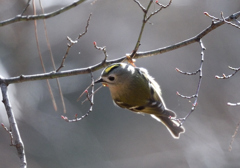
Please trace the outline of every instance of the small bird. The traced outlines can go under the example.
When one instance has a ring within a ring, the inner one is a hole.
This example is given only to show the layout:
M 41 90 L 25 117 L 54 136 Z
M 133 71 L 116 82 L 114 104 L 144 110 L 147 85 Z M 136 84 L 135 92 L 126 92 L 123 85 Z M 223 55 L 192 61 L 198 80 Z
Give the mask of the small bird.
M 185 132 L 184 126 L 179 125 L 178 121 L 172 120 L 176 118 L 176 113 L 172 111 L 167 108 L 162 97 L 160 87 L 153 77 L 150 76 L 145 68 L 140 68 L 124 63 L 116 63 L 110 65 L 103 70 L 99 79 L 94 82 L 97 83 L 101 82 L 104 86 L 108 86 L 113 100 L 115 104 L 122 108 L 125 108 L 134 112 L 139 113 L 144 113 L 149 114 L 155 119 L 159 121 L 164 124 L 173 137 L 173 138 L 178 139 L 180 136 L 180 134 Z

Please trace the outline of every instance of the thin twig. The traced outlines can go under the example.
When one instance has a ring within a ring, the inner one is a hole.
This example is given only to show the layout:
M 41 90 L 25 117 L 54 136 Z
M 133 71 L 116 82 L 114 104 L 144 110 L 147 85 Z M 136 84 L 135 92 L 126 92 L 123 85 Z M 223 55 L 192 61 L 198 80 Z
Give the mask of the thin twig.
M 137 4 L 144 13 L 146 12 L 146 10 L 142 4 L 137 0 L 135 0 L 133 1 L 137 3 Z
M 6 127 L 5 126 L 3 123 L 1 124 L 2 126 L 8 134 L 9 134 L 10 138 L 11 141 L 10 146 L 15 146 L 13 138 L 13 134 L 12 134 L 11 130 L 10 130 Z
M 86 28 L 85 26 L 85 31 L 83 33 L 79 34 L 79 36 L 75 39 L 77 40 L 73 40 L 69 37 L 67 37 L 67 39 L 69 42 L 67 45 L 67 49 L 65 55 L 64 55 L 61 63 L 59 67 L 56 71 L 56 72 L 60 71 L 60 69 L 64 67 L 64 64 L 69 52 L 71 47 L 75 44 L 78 43 L 78 40 L 87 33 L 90 21 L 92 14 L 93 13 L 91 13 L 88 18 Z
M 22 10 L 21 16 L 23 16 L 23 15 L 26 11 L 30 4 L 30 1 L 32 0 L 28 0 L 27 4 L 23 11 Z
M 160 6 L 160 8 L 151 13 L 146 19 L 147 22 L 153 15 L 154 15 L 160 12 L 162 9 L 167 8 L 171 5 L 172 1 L 173 0 L 170 0 L 168 4 L 166 5 L 161 4 L 157 1 L 156 0 L 156 4 Z
M 240 106 L 240 102 L 236 103 L 232 103 L 228 102 L 227 105 L 232 106 Z
M 74 119 L 70 119 L 69 121 L 68 117 L 64 116 L 61 116 L 61 118 L 68 122 L 76 122 L 80 121 L 85 118 L 92 112 L 94 103 L 94 80 L 92 72 L 91 73 L 91 79 L 92 81 L 90 87 L 87 87 L 90 88 L 91 86 L 92 90 L 91 88 L 91 94 L 89 94 L 88 90 L 85 90 L 84 93 L 86 93 L 86 96 L 88 100 L 90 103 L 90 107 L 88 111 L 84 115 L 79 118 L 78 119 L 78 115 L 76 114 Z
M 192 96 L 187 96 L 183 95 L 178 92 L 176 94 L 181 97 L 183 98 L 190 99 L 198 97 L 197 96 L 196 94 L 190 95 Z
M 148 5 L 147 9 L 144 8 L 139 1 L 135 0 L 134 0 L 142 10 L 144 14 L 143 17 L 142 25 L 140 31 L 137 41 L 137 42 L 130 56 L 131 59 L 132 57 L 132 60 L 135 56 L 139 48 L 139 46 L 141 45 L 140 41 L 141 43 L 141 40 L 143 32 L 145 26 L 147 21 L 146 21 L 148 10 L 149 10 L 152 3 L 152 0 L 150 0 Z
M 223 12 L 221 12 L 221 17 L 225 23 L 226 23 L 239 29 L 240 29 L 240 26 L 237 25 L 231 22 L 225 20 L 224 15 L 223 17 Z
M 196 72 L 200 73 L 199 74 L 199 79 L 197 88 L 196 93 L 191 96 L 185 96 L 181 94 L 178 92 L 177 91 L 177 95 L 181 97 L 186 99 L 190 99 L 195 98 L 194 103 L 192 105 L 191 111 L 183 118 L 173 119 L 178 121 L 181 126 L 195 109 L 197 105 L 198 97 L 200 89 L 202 78 L 203 74 L 202 76 L 202 71 L 204 59 L 204 54 L 205 48 L 203 44 L 201 39 L 200 38 L 199 43 L 201 47 L 201 61 L 199 69 Z M 184 72 L 179 70 L 178 72 L 182 73 L 180 74 L 189 75 L 194 75 L 192 74 L 196 75 L 196 73 Z
M 222 25 L 226 23 L 223 21 L 219 21 L 215 22 L 211 22 L 213 23 L 206 28 L 200 32 L 200 33 L 193 37 L 180 42 L 172 45 L 161 48 L 160 48 L 153 50 L 142 52 L 137 52 L 134 58 L 136 59 L 139 58 L 153 56 L 160 54 L 177 49 L 191 44 L 197 42 L 209 33 Z M 231 21 L 240 17 L 240 11 L 237 12 L 225 18 L 225 20 L 230 21 Z
M 222 21 L 220 19 L 216 17 L 211 15 L 207 12 L 204 12 L 205 15 L 216 21 Z
M 77 101 L 79 101 L 84 94 L 88 94 L 88 89 L 92 86 L 92 82 L 82 93 L 78 98 Z
M 216 21 L 223 21 L 228 24 L 237 28 L 240 29 L 240 26 L 229 21 L 227 21 L 223 15 L 223 12 L 221 12 L 221 19 L 211 15 L 209 13 L 205 12 L 204 13 L 205 15 Z M 237 19 L 236 22 L 238 23 Z M 233 21 L 235 19 L 234 17 Z
M 130 56 L 132 59 L 135 58 L 137 52 L 141 44 L 141 40 L 144 29 L 146 24 L 152 16 L 156 15 L 159 12 L 164 8 L 166 8 L 171 5 L 172 0 L 171 0 L 168 2 L 170 3 L 165 6 L 159 3 L 157 3 L 160 7 L 160 8 L 150 14 L 149 16 L 147 15 L 151 6 L 153 2 L 153 0 L 150 0 L 148 5 L 146 9 L 138 0 L 134 0 L 134 2 L 136 2 L 140 8 L 140 10 L 141 8 L 144 14 L 143 15 L 143 19 L 141 29 L 138 37 L 137 42 L 135 46 L 133 51 Z
M 18 15 L 13 18 L 8 19 L 0 22 L 0 27 L 3 26 L 17 22 L 23 21 L 38 20 L 43 19 L 47 19 L 53 17 L 62 13 L 70 9 L 75 7 L 85 1 L 87 0 L 77 0 L 77 1 L 65 7 L 63 7 L 55 11 L 45 14 L 35 15 L 31 15 L 23 16 L 20 14 Z
M 98 91 L 104 86 L 102 85 L 96 89 L 93 94 L 94 94 Z M 82 104 L 86 102 L 88 99 L 86 98 L 83 102 L 82 100 Z M 92 96 L 92 94 L 89 95 Z M 85 91 L 86 91 L 86 90 L 85 89 Z
M 222 77 L 217 75 L 216 74 L 215 78 L 220 79 L 226 79 L 230 78 L 236 74 L 240 69 L 240 67 L 238 68 L 234 68 L 230 66 L 227 67 L 235 72 L 231 73 L 233 74 L 227 75 L 224 74 L 224 72 Z
M 96 45 L 98 44 L 94 41 L 93 43 L 95 48 L 98 50 L 103 51 L 105 57 L 104 58 L 103 62 L 107 62 L 106 61 L 108 57 L 107 51 L 106 50 L 106 46 L 100 47 Z
M 180 73 L 186 75 L 197 75 L 195 74 L 199 73 L 199 69 L 194 72 L 186 72 L 179 70 L 181 69 L 176 68 L 175 70 Z

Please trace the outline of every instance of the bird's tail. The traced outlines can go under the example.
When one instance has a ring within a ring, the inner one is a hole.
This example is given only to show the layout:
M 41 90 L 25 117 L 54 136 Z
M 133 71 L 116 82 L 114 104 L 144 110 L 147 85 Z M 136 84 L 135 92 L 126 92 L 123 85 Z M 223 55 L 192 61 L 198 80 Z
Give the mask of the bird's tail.
M 168 130 L 175 139 L 179 139 L 180 135 L 180 134 L 185 132 L 185 128 L 182 126 L 180 126 L 178 122 L 170 118 L 172 117 L 176 117 L 176 116 L 175 112 L 172 111 L 168 109 L 165 109 L 163 113 L 159 115 L 155 114 L 151 114 L 152 117 L 161 122 L 166 126 Z M 162 115 L 163 114 L 165 115 Z

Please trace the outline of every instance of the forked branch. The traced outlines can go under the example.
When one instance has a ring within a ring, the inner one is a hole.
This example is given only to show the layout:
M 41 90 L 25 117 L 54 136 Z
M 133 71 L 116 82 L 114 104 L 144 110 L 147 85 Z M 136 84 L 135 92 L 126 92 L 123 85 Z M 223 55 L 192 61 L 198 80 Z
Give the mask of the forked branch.
M 181 126 L 183 124 L 190 115 L 195 109 L 197 105 L 198 98 L 201 84 L 203 75 L 202 72 L 203 68 L 204 56 L 204 52 L 206 48 L 204 46 L 202 40 L 199 40 L 199 42 L 201 49 L 201 61 L 199 69 L 198 69 L 194 72 L 184 72 L 178 69 L 178 68 L 176 69 L 177 71 L 178 72 L 185 75 L 194 75 L 199 74 L 199 79 L 197 88 L 196 93 L 190 96 L 185 96 L 183 95 L 178 92 L 177 91 L 177 95 L 181 97 L 186 99 L 190 99 L 194 98 L 194 101 L 192 105 L 191 111 L 183 118 L 173 119 L 176 120 L 180 123 Z
M 59 72 L 62 67 L 63 69 L 65 61 L 67 57 L 71 47 L 75 44 L 78 43 L 78 40 L 87 33 L 90 21 L 92 14 L 90 14 L 88 19 L 87 22 L 85 29 L 85 31 L 83 33 L 79 34 L 79 36 L 74 40 L 73 40 L 69 37 L 67 35 L 67 39 L 69 42 L 67 45 L 67 49 L 65 55 L 64 55 L 61 63 L 59 67 L 56 71 L 57 72 Z
M 153 2 L 153 0 L 150 0 L 148 5 L 146 9 L 138 0 L 134 0 L 134 2 L 136 2 L 140 8 L 141 10 L 142 8 L 143 14 L 143 19 L 141 28 L 138 38 L 137 42 L 134 48 L 132 54 L 131 52 L 130 57 L 131 59 L 135 58 L 135 57 L 140 45 L 141 45 L 141 40 L 144 29 L 146 24 L 152 16 L 156 15 L 159 12 L 164 8 L 165 8 L 169 7 L 172 1 L 172 0 L 169 1 L 169 4 L 165 5 L 159 4 L 157 0 L 156 2 L 160 7 L 160 8 L 156 10 L 149 15 L 148 14 L 148 13 Z
M 5 129 L 10 135 L 11 141 L 11 145 L 16 147 L 18 155 L 20 159 L 20 168 L 25 168 L 27 167 L 27 163 L 25 153 L 24 145 L 22 140 L 20 134 L 17 123 L 15 119 L 13 111 L 11 107 L 9 98 L 8 93 L 7 86 L 0 78 L 0 85 L 2 93 L 3 100 L 2 101 L 5 107 L 7 114 L 10 126 L 10 129 L 7 129 L 2 123 L 2 125 Z

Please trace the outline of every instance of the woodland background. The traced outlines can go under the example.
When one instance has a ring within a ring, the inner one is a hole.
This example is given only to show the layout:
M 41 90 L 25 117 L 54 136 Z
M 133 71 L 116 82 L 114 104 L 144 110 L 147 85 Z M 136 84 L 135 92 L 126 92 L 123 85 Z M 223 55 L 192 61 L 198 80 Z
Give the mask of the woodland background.
M 206 48 L 203 69 L 203 80 L 200 90 L 197 108 L 184 124 L 186 131 L 179 140 L 173 139 L 165 127 L 148 116 L 137 115 L 113 105 L 108 89 L 103 87 L 95 96 L 93 111 L 88 117 L 78 123 L 68 123 L 61 119 L 62 107 L 55 79 L 50 80 L 58 106 L 58 112 L 54 111 L 45 81 L 26 82 L 10 85 L 9 89 L 11 101 L 14 110 L 25 147 L 28 167 L 37 168 L 75 168 L 79 167 L 84 168 L 154 168 L 158 167 L 211 168 L 231 168 L 240 167 L 240 133 L 237 134 L 232 145 L 232 152 L 228 151 L 231 138 L 240 119 L 240 108 L 227 106 L 227 102 L 240 102 L 239 74 L 229 79 L 216 79 L 214 75 L 219 75 L 232 73 L 227 66 L 240 67 L 239 46 L 240 30 L 229 25 L 223 25 L 210 33 L 202 39 Z M 107 46 L 108 59 L 118 58 L 132 51 L 135 45 L 140 29 L 143 13 L 136 3 L 131 0 L 114 1 L 110 0 L 99 0 L 91 6 L 91 1 L 87 1 L 72 9 L 55 17 L 46 20 L 48 35 L 57 67 L 59 66 L 67 48 L 67 36 L 75 39 L 79 33 L 84 31 L 89 14 L 93 13 L 87 34 L 80 39 L 79 43 L 72 47 L 62 70 L 67 70 L 91 66 L 103 60 L 104 54 L 93 47 L 93 41 L 97 41 L 98 46 Z M 173 0 L 171 6 L 152 17 L 144 32 L 139 51 L 146 51 L 174 44 L 194 36 L 211 24 L 211 19 L 202 13 L 206 12 L 220 18 L 221 11 L 228 16 L 240 10 L 240 0 L 200 0 L 183 0 L 179 1 Z M 201 47 L 196 43 L 179 49 L 152 57 L 137 60 L 136 65 L 147 68 L 149 72 L 161 86 L 166 105 L 171 109 L 177 112 L 178 117 L 184 117 L 191 109 L 192 103 L 176 95 L 177 91 L 185 95 L 191 95 L 195 93 L 199 76 L 186 76 L 175 71 L 176 67 L 184 71 L 195 71 L 199 66 L 201 59 Z M 37 51 L 33 21 L 24 21 L 0 27 L 0 75 L 6 77 L 43 73 Z M 91 82 L 90 74 L 61 78 L 60 79 L 67 110 L 66 116 L 73 118 L 76 113 L 80 116 L 86 113 L 89 108 L 88 102 L 83 104 L 75 101 Z M 9 147 L 10 139 L 8 133 L 0 127 L 0 167 L 10 168 L 19 167 L 19 160 L 14 147 Z M 0 21 L 16 16 L 26 6 L 26 1 L 13 1 L 2 0 L 0 7 Z M 51 64 L 44 33 L 43 22 L 38 20 L 38 34 L 42 53 L 47 71 L 53 71 Z M 42 0 L 46 13 L 72 3 L 70 0 L 54 1 Z M 8 126 L 7 118 L 3 104 L 0 104 L 0 122 Z M 93 73 L 95 79 L 99 77 L 101 70 Z M 33 14 L 32 7 L 29 7 L 26 14 Z M 167 0 L 161 0 L 161 4 L 168 4 Z M 146 6 L 148 1 L 139 1 Z M 152 11 L 158 7 L 153 5 Z

